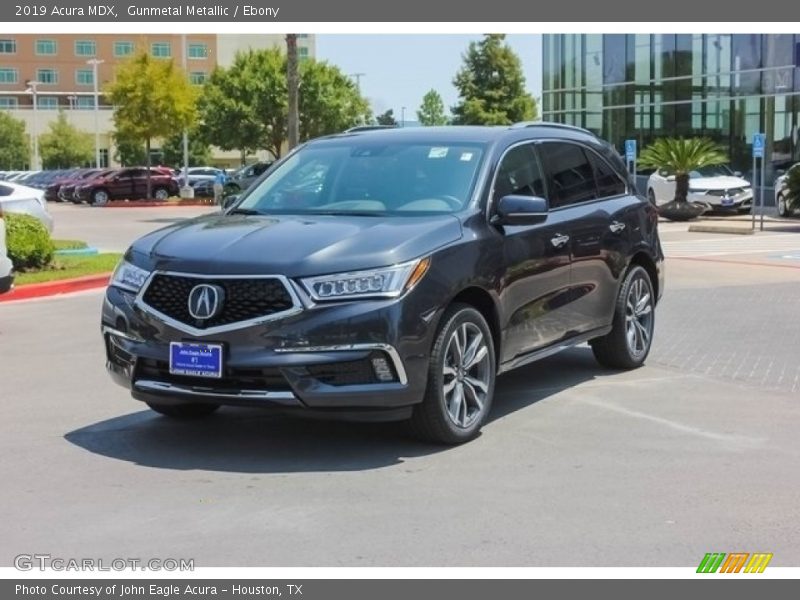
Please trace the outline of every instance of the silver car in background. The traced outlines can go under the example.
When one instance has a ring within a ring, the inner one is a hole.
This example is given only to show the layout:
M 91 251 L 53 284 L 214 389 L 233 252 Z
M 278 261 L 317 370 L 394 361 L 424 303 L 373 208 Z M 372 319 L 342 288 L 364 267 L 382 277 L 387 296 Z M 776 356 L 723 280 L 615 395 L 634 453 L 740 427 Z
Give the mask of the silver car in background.
M 18 213 L 29 214 L 42 222 L 50 233 L 53 229 L 53 218 L 48 210 L 43 190 L 33 188 L 7 181 L 0 181 L 0 211 L 7 213 Z

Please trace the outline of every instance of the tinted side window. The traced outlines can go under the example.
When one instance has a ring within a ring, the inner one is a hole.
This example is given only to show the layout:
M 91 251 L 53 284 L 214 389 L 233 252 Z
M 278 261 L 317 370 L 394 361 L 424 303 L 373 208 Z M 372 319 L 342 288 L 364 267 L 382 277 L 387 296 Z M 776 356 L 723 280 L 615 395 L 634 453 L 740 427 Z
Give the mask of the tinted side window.
M 626 193 L 626 185 L 613 168 L 601 157 L 590 151 L 586 151 L 591 163 L 594 168 L 597 190 L 599 197 L 607 197 L 621 195 Z
M 10 187 L 11 186 L 0 185 L 0 196 L 8 196 L 12 194 L 14 189 Z
M 512 194 L 545 197 L 545 191 L 544 182 L 532 145 L 527 144 L 518 146 L 512 149 L 504 156 L 498 169 L 495 181 L 493 201 L 497 201 L 504 196 Z
M 550 207 L 558 207 L 590 200 L 597 197 L 593 167 L 589 162 L 583 149 L 575 144 L 555 142 L 546 142 L 541 145 L 541 152 L 549 174 Z

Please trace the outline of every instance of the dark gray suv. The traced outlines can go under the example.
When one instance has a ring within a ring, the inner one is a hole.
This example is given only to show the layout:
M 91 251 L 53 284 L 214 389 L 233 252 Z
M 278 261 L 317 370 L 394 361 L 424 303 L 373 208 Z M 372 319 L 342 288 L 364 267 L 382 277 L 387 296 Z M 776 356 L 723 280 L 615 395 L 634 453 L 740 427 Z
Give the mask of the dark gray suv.
M 644 362 L 652 341 L 655 307 L 664 285 L 656 209 L 636 193 L 616 150 L 586 130 L 552 124 L 522 124 L 509 127 L 412 128 L 353 132 L 313 140 L 286 156 L 223 212 L 175 224 L 140 238 L 128 249 L 107 290 L 101 318 L 109 373 L 154 410 L 172 417 L 186 418 L 207 415 L 222 405 L 264 406 L 309 415 L 356 419 L 408 420 L 422 437 L 444 443 L 461 443 L 476 436 L 490 411 L 496 375 L 573 345 L 588 341 L 601 364 L 616 368 L 636 368 Z

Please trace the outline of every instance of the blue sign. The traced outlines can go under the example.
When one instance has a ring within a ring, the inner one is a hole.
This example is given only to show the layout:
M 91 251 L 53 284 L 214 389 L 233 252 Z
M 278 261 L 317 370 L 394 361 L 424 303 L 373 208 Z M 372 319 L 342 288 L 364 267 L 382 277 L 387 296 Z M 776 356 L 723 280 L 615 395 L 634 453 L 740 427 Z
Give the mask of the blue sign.
M 636 160 L 637 148 L 637 143 L 635 139 L 629 139 L 625 141 L 625 157 L 627 162 L 633 162 Z
M 752 150 L 752 154 L 753 158 L 764 158 L 765 138 L 765 134 L 761 133 L 755 133 L 753 139 Z

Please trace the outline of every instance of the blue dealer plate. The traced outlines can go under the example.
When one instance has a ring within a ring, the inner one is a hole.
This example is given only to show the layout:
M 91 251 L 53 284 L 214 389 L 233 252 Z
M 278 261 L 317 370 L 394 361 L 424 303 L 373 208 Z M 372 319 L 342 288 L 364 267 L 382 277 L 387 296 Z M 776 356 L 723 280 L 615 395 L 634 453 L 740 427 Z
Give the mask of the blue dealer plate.
M 217 344 L 184 343 L 180 342 L 171 342 L 169 368 L 171 374 L 189 376 L 216 378 L 222 378 L 222 346 Z
M 723 197 L 721 201 L 722 206 L 730 206 L 734 204 L 734 198 L 730 197 Z

